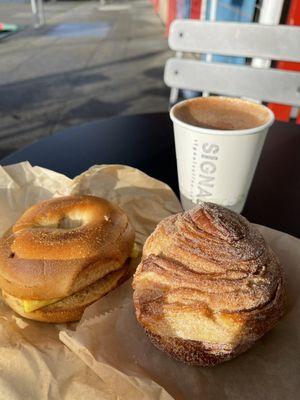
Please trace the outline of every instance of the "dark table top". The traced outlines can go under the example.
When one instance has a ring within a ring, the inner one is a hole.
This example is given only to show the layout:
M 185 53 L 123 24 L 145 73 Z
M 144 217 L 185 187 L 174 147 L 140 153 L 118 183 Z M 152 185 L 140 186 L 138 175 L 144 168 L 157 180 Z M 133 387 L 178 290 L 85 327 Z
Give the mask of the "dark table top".
M 64 174 L 72 178 L 95 164 L 109 164 L 114 163 L 125 164 L 138 168 L 150 175 L 169 184 L 178 195 L 178 189 L 175 151 L 172 126 L 167 113 L 158 113 L 118 117 L 98 121 L 81 126 L 71 128 L 41 140 L 22 149 L 1 160 L 2 166 L 27 160 L 33 165 L 38 165 Z M 253 222 L 286 232 L 300 238 L 300 126 L 292 123 L 275 122 L 268 134 L 244 209 L 242 214 Z

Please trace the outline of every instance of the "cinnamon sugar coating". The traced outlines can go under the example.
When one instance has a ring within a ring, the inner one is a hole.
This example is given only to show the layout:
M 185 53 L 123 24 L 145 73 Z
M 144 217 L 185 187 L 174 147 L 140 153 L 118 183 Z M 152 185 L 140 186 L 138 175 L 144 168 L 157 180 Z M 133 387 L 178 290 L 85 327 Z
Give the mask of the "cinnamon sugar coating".
M 198 365 L 214 365 L 232 358 L 249 348 L 258 339 L 274 326 L 283 313 L 284 292 L 282 271 L 278 259 L 257 230 L 243 217 L 229 210 L 211 203 L 203 203 L 194 209 L 164 219 L 146 241 L 143 251 L 143 257 L 134 277 L 133 286 L 137 319 L 146 330 L 154 344 L 179 360 Z

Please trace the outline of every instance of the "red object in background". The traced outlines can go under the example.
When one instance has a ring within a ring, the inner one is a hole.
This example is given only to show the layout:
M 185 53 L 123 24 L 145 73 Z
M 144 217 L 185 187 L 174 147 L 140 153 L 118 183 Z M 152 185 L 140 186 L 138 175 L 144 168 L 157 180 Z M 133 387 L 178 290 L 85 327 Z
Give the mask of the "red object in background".
M 177 0 L 169 0 L 168 9 L 168 17 L 166 27 L 166 35 L 168 35 L 169 31 L 170 25 L 175 18 L 176 20 L 177 14 Z
M 191 4 L 190 17 L 192 19 L 200 19 L 201 10 L 201 6 L 202 0 L 191 0 Z
M 177 15 L 177 0 L 169 0 L 168 9 L 168 18 L 166 26 L 166 35 L 168 35 L 170 26 L 173 20 L 176 19 Z M 191 0 L 190 11 L 190 18 L 193 19 L 200 19 L 201 10 L 201 6 L 202 0 Z M 160 0 L 155 0 L 158 1 Z
M 152 0 L 153 5 L 155 13 L 158 13 L 159 4 L 159 0 Z
M 283 121 L 289 121 L 291 113 L 292 107 L 290 106 L 273 103 L 271 103 L 267 106 L 275 113 L 276 119 Z M 290 5 L 289 12 L 287 20 L 287 25 L 295 25 L 300 26 L 300 0 L 292 0 Z M 280 69 L 287 70 L 300 71 L 300 63 L 279 61 L 276 66 L 276 67 Z M 300 125 L 300 112 L 298 115 L 296 122 Z

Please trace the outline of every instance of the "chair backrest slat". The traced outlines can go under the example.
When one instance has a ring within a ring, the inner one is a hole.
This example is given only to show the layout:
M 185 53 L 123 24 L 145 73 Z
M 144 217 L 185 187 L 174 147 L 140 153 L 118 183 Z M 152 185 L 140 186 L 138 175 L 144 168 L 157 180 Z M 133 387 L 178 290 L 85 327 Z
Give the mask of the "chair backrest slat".
M 262 68 L 253 68 L 249 66 L 242 66 L 220 63 L 208 63 L 190 59 L 171 58 L 166 63 L 164 79 L 166 84 L 170 87 L 177 88 L 204 91 L 208 91 L 212 93 L 253 98 L 265 101 L 269 101 L 297 106 L 300 107 L 300 74 L 296 72 Z
M 256 23 L 205 22 L 201 22 L 196 20 L 177 20 L 172 23 L 169 36 L 169 47 L 175 51 L 188 52 L 219 54 L 224 55 L 267 58 L 266 59 L 300 62 L 300 27 L 281 25 L 264 25 Z

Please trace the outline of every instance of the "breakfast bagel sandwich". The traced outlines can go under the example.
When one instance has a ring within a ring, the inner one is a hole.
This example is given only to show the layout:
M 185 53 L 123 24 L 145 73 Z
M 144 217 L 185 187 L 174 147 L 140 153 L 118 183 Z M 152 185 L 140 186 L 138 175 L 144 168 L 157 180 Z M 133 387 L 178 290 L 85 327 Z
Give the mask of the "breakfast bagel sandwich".
M 15 312 L 24 317 L 39 321 L 58 323 L 73 321 L 80 319 L 86 307 L 103 296 L 123 282 L 127 276 L 130 257 L 133 256 L 135 234 L 127 216 L 119 207 L 104 199 L 93 196 L 82 195 L 56 198 L 38 203 L 27 210 L 5 234 L 0 240 L 0 284 L 3 299 Z

